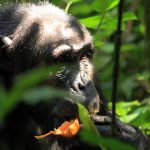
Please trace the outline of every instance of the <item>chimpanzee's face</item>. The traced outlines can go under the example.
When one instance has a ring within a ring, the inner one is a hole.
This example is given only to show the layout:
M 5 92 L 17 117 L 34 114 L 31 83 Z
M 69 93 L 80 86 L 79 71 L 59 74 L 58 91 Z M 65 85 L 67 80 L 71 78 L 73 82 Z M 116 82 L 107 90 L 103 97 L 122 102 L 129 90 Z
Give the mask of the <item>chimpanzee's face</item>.
M 100 101 L 99 97 L 93 82 L 93 72 L 94 72 L 92 63 L 93 53 L 93 49 L 91 44 L 90 43 L 84 47 L 77 52 L 72 52 L 74 51 L 69 52 L 65 52 L 59 56 L 59 57 L 57 61 L 58 62 L 64 61 L 62 62 L 66 65 L 59 70 L 55 76 L 56 78 L 55 82 L 58 81 L 59 83 L 53 83 L 59 85 L 66 89 L 70 93 L 71 97 L 68 97 L 67 100 L 72 103 L 76 102 L 80 102 L 86 106 L 90 114 L 95 114 L 99 111 L 99 107 Z M 63 112 L 66 112 L 64 111 L 68 108 L 64 108 Z M 67 107 L 66 105 L 63 106 Z M 62 110 L 62 105 L 61 108 Z
M 55 75 L 55 84 L 53 80 L 50 84 L 54 83 L 54 84 L 58 86 L 59 85 L 66 89 L 70 93 L 71 97 L 68 97 L 67 100 L 69 103 L 80 102 L 85 105 L 88 110 L 90 114 L 95 114 L 100 111 L 99 110 L 100 100 L 93 81 L 94 68 L 92 62 L 94 51 L 90 34 L 89 33 L 82 25 L 76 23 L 75 25 L 73 24 L 69 26 L 65 27 L 56 34 L 56 37 L 60 37 L 62 35 L 64 36 L 66 33 L 67 37 L 63 42 L 64 37 L 61 38 L 62 41 L 58 44 L 56 44 L 57 42 L 56 41 L 53 43 L 57 45 L 57 46 L 52 49 L 51 58 L 46 56 L 46 61 L 47 59 L 48 64 L 57 63 L 61 63 L 65 64 L 63 68 Z M 72 106 L 70 105 L 66 102 L 64 102 L 59 109 L 59 105 L 56 105 L 56 109 L 54 110 L 57 110 L 59 115 L 61 110 L 63 113 L 60 114 L 66 115 L 72 114 L 75 107 L 70 108 L 68 108 Z M 76 25 L 80 29 L 76 30 Z M 57 30 L 59 30 L 58 27 Z

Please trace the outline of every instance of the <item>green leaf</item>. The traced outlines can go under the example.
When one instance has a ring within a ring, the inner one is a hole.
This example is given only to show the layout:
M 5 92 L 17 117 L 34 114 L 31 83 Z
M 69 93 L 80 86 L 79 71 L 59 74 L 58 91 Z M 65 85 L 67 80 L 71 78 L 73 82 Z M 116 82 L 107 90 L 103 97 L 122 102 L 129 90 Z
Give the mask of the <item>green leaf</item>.
M 8 113 L 18 104 L 21 99 L 22 96 L 25 91 L 34 85 L 35 85 L 46 79 L 52 72 L 53 70 L 53 73 L 57 71 L 60 66 L 51 66 L 51 69 L 50 67 L 44 68 L 40 68 L 31 70 L 23 74 L 18 76 L 15 84 L 14 85 L 6 95 L 5 98 L 5 100 L 1 102 L 0 109 L 0 120 L 2 120 L 5 116 Z
M 138 19 L 136 15 L 132 12 L 126 12 L 124 13 L 123 14 L 123 21 L 136 20 Z
M 136 79 L 140 81 L 145 80 L 147 80 L 148 81 L 150 77 L 150 71 L 143 71 L 142 73 L 138 73 L 136 76 Z
M 118 5 L 120 0 L 113 0 L 113 1 L 109 6 L 107 10 L 109 10 L 117 6 Z
M 81 132 L 80 130 L 80 135 L 83 140 L 93 145 L 99 146 L 102 147 L 110 148 L 110 150 L 120 150 L 120 149 L 124 150 L 128 149 L 129 150 L 134 150 L 132 146 L 128 145 L 125 144 L 117 140 L 116 140 L 109 138 L 104 138 L 100 136 L 95 126 L 90 119 L 89 116 L 88 112 L 84 106 L 78 103 L 77 103 L 79 111 L 79 114 L 81 121 L 83 124 L 84 129 Z
M 149 123 L 150 121 L 149 117 L 150 115 L 150 110 L 149 106 L 145 106 L 138 108 L 134 111 L 131 113 L 136 114 L 137 114 L 137 117 L 132 119 L 133 120 L 129 120 L 132 121 L 133 124 L 139 126 L 141 126 L 145 123 Z
M 38 88 L 34 88 L 27 91 L 23 94 L 23 98 L 25 102 L 30 104 L 34 104 L 40 101 L 48 101 L 55 97 L 63 97 L 67 96 L 67 93 L 63 90 L 58 89 L 50 87 L 40 87 Z
M 98 146 L 100 142 L 101 138 L 100 140 L 100 137 L 93 133 L 93 132 L 86 129 L 84 129 L 80 131 L 79 134 L 82 140 L 92 145 Z
M 12 88 L 19 88 L 24 89 L 32 86 L 40 82 L 41 81 L 46 79 L 49 75 L 54 74 L 55 74 L 56 70 L 57 72 L 60 67 L 60 66 L 57 65 L 55 66 L 53 66 L 45 68 L 41 68 L 30 70 L 27 72 L 18 76 L 17 75 L 17 79 L 14 87 Z
M 105 12 L 107 10 L 109 3 L 108 2 L 110 1 L 106 0 L 94 0 L 94 1 L 91 6 L 92 9 L 97 11 L 100 12 Z
M 83 2 L 79 3 L 75 5 L 73 5 L 69 11 L 69 12 L 75 16 L 84 16 L 91 15 L 91 14 L 93 10 L 91 9 L 91 5 L 88 4 L 90 3 L 83 3 L 85 2 L 81 3 Z
M 100 12 L 104 13 L 105 12 L 115 7 L 119 2 L 119 0 L 95 0 L 92 4 L 92 9 L 97 11 Z
M 82 139 L 86 142 L 96 146 L 103 145 L 104 148 L 105 146 L 104 150 L 106 148 L 110 150 L 121 150 L 119 149 L 124 150 L 135 150 L 135 148 L 134 148 L 130 145 L 123 143 L 120 141 L 116 139 L 111 138 L 107 138 L 97 135 L 91 131 L 87 130 L 82 130 L 81 132 L 80 130 L 80 135 Z
M 79 22 L 83 24 L 88 28 L 97 29 L 97 26 L 101 18 L 101 16 L 97 15 L 95 16 L 89 17 L 82 19 L 78 20 L 81 21 Z
M 79 116 L 81 120 L 81 122 L 82 122 L 84 127 L 88 130 L 89 130 L 98 134 L 98 132 L 95 126 L 91 120 L 89 116 L 89 114 L 87 110 L 82 104 L 78 103 L 77 102 L 78 108 Z
M 119 114 L 119 116 L 121 120 L 121 121 L 128 122 L 132 121 L 134 119 L 138 116 L 138 113 L 133 113 L 132 111 L 132 114 L 128 114 L 131 113 L 132 110 L 137 107 L 141 105 L 139 101 L 135 100 L 136 101 L 128 102 L 120 102 L 116 103 L 116 112 L 118 116 Z M 109 107 L 112 107 L 111 103 L 109 103 Z
M 113 15 L 109 16 L 104 17 L 104 18 L 100 27 L 102 29 L 108 30 L 112 30 L 112 31 L 116 30 L 117 26 L 118 19 L 117 16 L 111 16 Z M 100 15 L 95 15 L 95 16 L 84 18 L 79 20 L 80 22 L 80 23 L 84 24 L 87 28 L 96 29 L 97 29 L 97 27 L 99 23 L 102 18 L 102 16 Z M 125 22 L 131 20 L 137 20 L 137 17 L 133 14 L 135 13 L 129 12 L 125 12 L 124 14 L 123 12 L 123 17 L 122 22 Z M 122 27 L 123 31 L 125 29 L 125 25 L 123 24 L 122 23 Z

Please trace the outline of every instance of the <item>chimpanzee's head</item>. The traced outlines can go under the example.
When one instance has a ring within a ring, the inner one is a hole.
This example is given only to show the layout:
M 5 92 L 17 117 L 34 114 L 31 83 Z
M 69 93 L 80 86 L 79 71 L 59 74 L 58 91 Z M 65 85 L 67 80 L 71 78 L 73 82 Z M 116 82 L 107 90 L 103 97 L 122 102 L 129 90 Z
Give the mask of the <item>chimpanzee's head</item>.
M 49 79 L 50 85 L 61 86 L 70 92 L 71 95 L 75 97 L 75 99 L 84 104 L 88 110 L 90 114 L 95 114 L 99 111 L 100 99 L 94 84 L 93 70 L 93 66 L 91 62 L 93 55 L 94 51 L 91 37 L 89 33 L 86 28 L 82 25 L 72 16 L 67 14 L 62 10 L 50 4 L 46 3 L 41 3 L 39 4 L 28 4 L 12 6 L 0 10 L 0 26 L 1 48 L 1 57 L 5 55 L 5 60 L 0 62 L 2 64 L 0 69 L 6 72 L 10 73 L 14 76 L 19 73 L 23 72 L 34 67 L 37 67 L 42 64 L 46 64 L 50 65 L 60 63 L 66 64 L 65 65 L 55 76 L 55 80 Z M 63 110 L 64 114 L 69 114 L 72 110 L 72 104 L 74 100 L 68 97 L 67 102 L 67 106 L 65 101 L 63 104 L 56 103 L 57 110 Z M 10 62 L 7 64 L 4 62 Z

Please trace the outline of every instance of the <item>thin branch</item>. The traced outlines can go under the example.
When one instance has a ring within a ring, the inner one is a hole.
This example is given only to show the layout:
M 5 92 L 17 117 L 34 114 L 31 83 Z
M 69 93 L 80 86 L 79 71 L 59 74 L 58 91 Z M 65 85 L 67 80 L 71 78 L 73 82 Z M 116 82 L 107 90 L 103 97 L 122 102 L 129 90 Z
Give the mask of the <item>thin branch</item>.
M 117 28 L 115 41 L 114 56 L 114 61 L 113 74 L 113 78 L 112 93 L 112 135 L 115 136 L 116 130 L 116 116 L 115 118 L 116 114 L 115 112 L 116 106 L 115 107 L 116 100 L 117 91 L 117 87 L 119 76 L 119 66 L 120 68 L 119 61 L 120 56 L 121 40 L 121 34 L 122 36 L 121 32 L 122 20 L 123 4 L 124 0 L 120 0 L 118 7 L 118 24 Z

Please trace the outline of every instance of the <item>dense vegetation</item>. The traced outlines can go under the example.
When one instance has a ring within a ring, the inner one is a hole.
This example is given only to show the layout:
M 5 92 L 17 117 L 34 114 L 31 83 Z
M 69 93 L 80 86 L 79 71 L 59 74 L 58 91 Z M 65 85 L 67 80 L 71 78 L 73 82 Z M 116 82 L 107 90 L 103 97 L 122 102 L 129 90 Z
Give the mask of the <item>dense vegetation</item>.
M 116 112 L 119 118 L 123 121 L 138 127 L 148 136 L 150 137 L 150 67 L 150 54 L 148 50 L 149 43 L 150 39 L 149 34 L 150 27 L 149 26 L 148 16 L 150 16 L 150 12 L 146 11 L 148 6 L 148 0 L 146 6 L 142 0 L 126 0 L 124 4 L 122 24 L 122 41 L 120 57 L 120 74 L 118 83 L 118 87 L 116 108 Z M 102 87 L 109 106 L 111 110 L 112 81 L 114 46 L 115 36 L 117 25 L 117 7 L 120 0 L 51 0 L 52 3 L 64 9 L 69 13 L 77 17 L 79 21 L 85 25 L 90 31 L 93 36 L 96 52 L 94 60 L 95 69 L 99 78 L 99 81 Z M 7 113 L 17 104 L 20 97 L 24 97 L 28 103 L 35 104 L 39 99 L 39 97 L 51 97 L 58 93 L 53 90 L 54 89 L 42 88 L 43 89 L 35 88 L 29 92 L 27 89 L 38 83 L 41 78 L 46 71 L 47 73 L 47 68 L 39 70 L 35 70 L 28 74 L 23 75 L 17 80 L 15 85 L 9 93 L 7 93 L 0 84 L 0 118 L 1 122 Z M 82 112 L 81 117 L 85 122 L 89 122 L 87 128 L 88 130 L 81 134 L 82 137 L 93 144 L 105 146 L 111 145 L 110 149 L 113 150 L 120 149 L 119 147 L 126 149 L 131 149 L 127 146 L 122 147 L 122 144 L 117 141 L 111 140 L 113 139 L 106 140 L 99 135 L 95 135 L 96 132 L 95 129 L 89 120 L 84 118 L 82 114 L 85 110 L 86 115 L 86 110 L 79 105 L 80 111 Z M 20 2 L 28 2 L 31 0 L 20 0 Z M 7 2 L 0 0 L 1 5 Z M 113 148 L 111 142 L 116 142 Z M 9 99 L 6 104 L 5 99 Z M 93 137 L 88 139 L 84 137 Z M 145 37 L 145 30 L 147 31 Z M 146 36 L 146 42 L 144 41 Z M 84 136 L 89 135 L 91 136 Z M 63 96 L 63 90 L 62 93 Z

